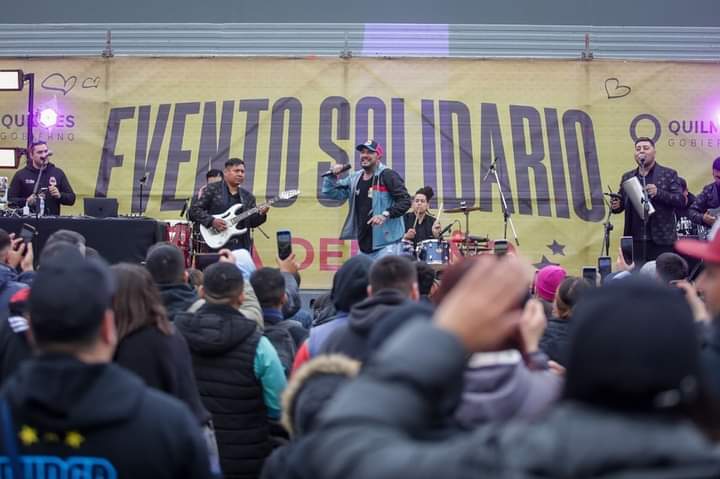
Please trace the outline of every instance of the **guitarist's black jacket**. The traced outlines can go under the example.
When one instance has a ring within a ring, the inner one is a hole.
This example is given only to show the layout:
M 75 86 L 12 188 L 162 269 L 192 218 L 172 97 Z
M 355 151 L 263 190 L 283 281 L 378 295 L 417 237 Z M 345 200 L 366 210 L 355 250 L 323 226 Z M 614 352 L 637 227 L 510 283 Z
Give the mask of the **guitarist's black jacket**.
M 200 198 L 194 198 L 189 211 L 189 217 L 191 221 L 199 223 L 207 227 L 212 226 L 213 215 L 222 213 L 235 204 L 242 204 L 242 207 L 238 213 L 249 210 L 256 207 L 256 200 L 253 194 L 240 187 L 237 195 L 232 195 L 224 181 L 208 184 Z M 222 247 L 232 249 L 244 248 L 251 252 L 252 240 L 248 231 L 247 233 L 233 237 Z M 258 227 L 267 220 L 267 215 L 255 214 L 235 225 L 237 229 Z
M 718 185 L 714 182 L 705 186 L 700 194 L 695 197 L 695 201 L 690 205 L 689 214 L 690 220 L 697 224 L 705 225 L 702 215 L 712 209 L 720 208 L 720 195 L 718 191 Z

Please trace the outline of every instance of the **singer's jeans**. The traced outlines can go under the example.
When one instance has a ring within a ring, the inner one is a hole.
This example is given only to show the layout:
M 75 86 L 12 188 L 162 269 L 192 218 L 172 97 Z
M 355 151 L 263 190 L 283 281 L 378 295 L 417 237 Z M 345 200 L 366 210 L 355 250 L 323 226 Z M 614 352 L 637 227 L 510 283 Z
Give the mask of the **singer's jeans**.
M 374 250 L 370 253 L 359 252 L 359 254 L 367 256 L 373 260 L 376 260 L 389 255 L 399 255 L 400 251 L 400 240 L 398 242 L 391 244 L 379 249 Z

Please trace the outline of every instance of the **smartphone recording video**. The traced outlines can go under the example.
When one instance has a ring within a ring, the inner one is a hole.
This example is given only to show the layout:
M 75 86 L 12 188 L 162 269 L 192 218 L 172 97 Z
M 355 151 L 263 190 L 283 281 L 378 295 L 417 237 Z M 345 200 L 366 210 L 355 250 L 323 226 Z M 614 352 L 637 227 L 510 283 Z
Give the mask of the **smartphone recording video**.
M 290 230 L 281 230 L 276 233 L 278 256 L 281 260 L 288 258 L 292 253 L 292 238 Z

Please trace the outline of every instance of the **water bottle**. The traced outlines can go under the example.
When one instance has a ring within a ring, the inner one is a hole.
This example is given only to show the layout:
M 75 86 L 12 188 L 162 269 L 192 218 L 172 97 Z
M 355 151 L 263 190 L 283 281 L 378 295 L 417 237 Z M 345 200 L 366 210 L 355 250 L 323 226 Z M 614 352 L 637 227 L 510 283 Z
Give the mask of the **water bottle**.
M 40 196 L 39 194 L 39 216 L 43 216 L 44 214 L 44 209 L 45 205 L 44 196 L 42 193 Z

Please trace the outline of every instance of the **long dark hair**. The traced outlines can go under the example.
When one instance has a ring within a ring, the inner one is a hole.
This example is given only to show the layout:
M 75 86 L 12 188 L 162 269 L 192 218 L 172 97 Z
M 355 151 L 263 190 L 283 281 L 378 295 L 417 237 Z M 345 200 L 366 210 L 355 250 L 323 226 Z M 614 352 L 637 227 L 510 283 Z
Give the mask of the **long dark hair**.
M 164 334 L 169 335 L 173 333 L 173 327 L 169 320 L 158 289 L 148 271 L 143 266 L 127 263 L 119 263 L 111 267 L 117 283 L 117 289 L 113 301 L 113 306 L 117 331 L 119 340 L 144 327 L 151 326 L 157 327 Z

